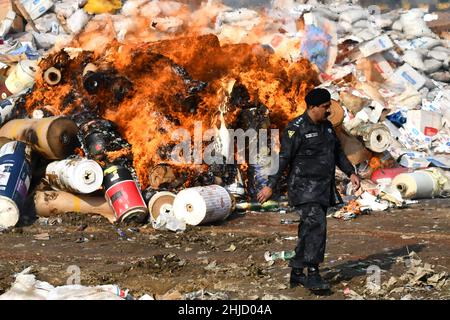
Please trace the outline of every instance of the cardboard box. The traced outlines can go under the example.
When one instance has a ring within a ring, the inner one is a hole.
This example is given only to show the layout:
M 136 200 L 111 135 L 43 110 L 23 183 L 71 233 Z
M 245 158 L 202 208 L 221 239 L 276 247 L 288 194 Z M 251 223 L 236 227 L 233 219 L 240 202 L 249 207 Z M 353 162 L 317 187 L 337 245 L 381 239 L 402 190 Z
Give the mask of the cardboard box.
M 365 76 L 367 80 L 372 81 L 380 82 L 381 83 L 390 77 L 391 77 L 394 72 L 394 70 L 389 63 L 380 52 L 369 57 L 360 59 L 357 64 L 358 68 L 363 71 Z
M 426 168 L 428 167 L 430 163 L 424 154 L 416 152 L 408 152 L 402 156 L 399 162 L 400 165 L 404 167 L 416 169 L 422 168 Z
M 392 48 L 393 48 L 394 44 L 388 35 L 383 35 L 363 44 L 359 47 L 360 52 L 361 52 L 363 57 L 368 57 L 374 54 L 388 50 Z
M 50 9 L 54 4 L 52 0 L 21 0 L 21 2 L 25 9 L 28 13 L 30 16 L 32 20 L 34 20 L 38 18 Z
M 424 86 L 426 82 L 426 78 L 410 66 L 411 65 L 405 63 L 404 65 L 400 67 L 396 70 L 391 78 L 392 79 L 411 85 L 417 90 L 419 90 Z
M 409 110 L 407 113 L 407 121 L 405 126 L 411 130 L 417 129 L 418 131 L 426 136 L 433 136 L 437 134 L 442 128 L 442 115 L 438 113 L 430 111 L 418 110 Z

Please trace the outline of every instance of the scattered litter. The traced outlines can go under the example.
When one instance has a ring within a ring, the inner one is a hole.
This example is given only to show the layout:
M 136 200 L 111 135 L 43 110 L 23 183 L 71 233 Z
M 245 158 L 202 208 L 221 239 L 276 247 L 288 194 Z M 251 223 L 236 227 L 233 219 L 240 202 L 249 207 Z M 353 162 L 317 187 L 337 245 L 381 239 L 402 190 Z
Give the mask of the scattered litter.
M 236 250 L 236 246 L 233 244 L 231 244 L 230 247 L 223 251 L 226 252 L 234 252 Z
M 42 234 L 38 234 L 34 236 L 34 239 L 37 240 L 48 240 L 50 239 L 50 235 L 47 233 L 40 233 Z
M 15 280 L 10 289 L 0 296 L 0 300 L 123 300 L 128 298 L 128 291 L 124 291 L 115 285 L 105 285 L 90 287 L 79 285 L 68 285 L 56 287 L 46 282 L 36 280 L 35 275 L 30 274 L 32 268 L 30 267 L 15 276 Z
M 283 219 L 281 219 L 280 222 L 280 224 L 290 225 L 291 224 L 299 223 L 301 221 L 299 220 Z
M 85 237 L 81 237 L 79 238 L 74 242 L 79 243 L 84 243 L 89 241 L 89 239 Z
M 264 253 L 264 257 L 267 262 L 271 261 L 280 260 L 288 260 L 295 256 L 295 251 L 288 251 L 272 252 L 268 251 Z

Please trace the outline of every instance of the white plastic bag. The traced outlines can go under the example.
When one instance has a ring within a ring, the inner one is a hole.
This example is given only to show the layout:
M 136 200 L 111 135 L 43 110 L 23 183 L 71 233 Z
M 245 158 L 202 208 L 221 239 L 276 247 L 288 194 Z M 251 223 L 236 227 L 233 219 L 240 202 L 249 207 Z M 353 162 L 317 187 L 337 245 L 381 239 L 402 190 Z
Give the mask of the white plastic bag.
M 404 33 L 411 36 L 418 36 L 429 35 L 433 33 L 428 27 L 426 23 L 423 18 L 424 12 L 420 9 L 411 9 L 400 17 L 400 21 L 401 21 Z
M 360 20 L 352 24 L 352 27 L 356 29 L 367 29 L 372 27 L 372 24 L 367 20 Z
M 69 19 L 65 20 L 67 21 L 67 26 L 70 31 L 75 34 L 79 33 L 85 26 L 88 23 L 89 19 L 89 15 L 82 9 L 78 9 Z
M 44 33 L 50 32 L 54 34 L 59 34 L 62 29 L 55 13 L 49 13 L 35 20 L 34 23 L 39 32 Z M 27 32 L 31 32 L 35 30 L 28 23 L 25 29 Z
M 55 3 L 55 5 L 54 10 L 57 15 L 60 15 L 66 18 L 69 18 L 75 11 L 79 9 L 79 1 L 77 0 L 66 0 L 63 2 L 59 2 Z
M 442 62 L 434 59 L 428 59 L 424 61 L 425 68 L 424 71 L 425 73 L 430 74 L 436 72 L 442 68 L 443 64 Z
M 439 61 L 443 62 L 449 59 L 449 53 L 447 52 L 435 50 L 433 50 L 428 53 L 428 55 L 429 57 Z
M 448 71 L 440 71 L 442 72 L 437 72 L 430 74 L 430 76 L 433 80 L 448 83 L 450 83 L 450 72 Z
M 148 1 L 146 0 L 133 0 L 131 1 L 126 1 L 123 5 L 121 11 L 122 14 L 126 16 L 138 16 L 140 12 L 140 7 Z M 161 11 L 157 5 L 158 15 Z
M 0 300 L 123 300 L 127 295 L 129 291 L 123 291 L 116 285 L 105 285 L 90 287 L 79 285 L 68 285 L 56 287 L 46 282 L 36 280 L 35 275 L 29 274 L 31 270 L 31 266 L 15 276 L 17 277 L 11 287 L 7 292 L 0 296 Z
M 159 17 L 153 19 L 151 24 L 153 28 L 161 32 L 171 33 L 175 33 L 180 31 L 183 26 L 184 22 L 182 19 L 175 17 Z
M 57 35 L 50 33 L 42 33 L 34 32 L 34 31 L 31 33 L 38 48 L 39 49 L 49 49 L 53 47 L 56 44 L 58 37 Z
M 156 1 L 151 1 L 146 4 L 142 5 L 139 10 L 140 15 L 144 17 L 151 18 L 156 17 L 163 13 L 161 9 L 158 5 L 158 2 Z
M 338 21 L 339 19 L 339 15 L 336 13 L 326 8 L 317 7 L 319 8 L 313 8 L 312 11 L 313 13 L 322 15 L 323 17 L 333 21 Z
M 28 273 L 32 270 L 30 266 L 15 276 L 16 278 L 13 284 L 9 290 L 0 296 L 0 300 L 45 300 L 47 297 L 49 292 L 55 288 L 47 282 L 43 282 L 36 280 L 35 275 Z
M 67 285 L 63 286 L 57 287 L 51 290 L 46 298 L 48 300 L 123 300 L 123 298 L 119 296 L 121 291 L 118 286 L 114 285 L 104 285 L 100 286 L 88 287 L 80 285 Z
M 409 64 L 413 67 L 420 70 L 425 70 L 425 65 L 423 59 L 423 55 L 417 50 L 409 50 L 404 52 L 403 59 L 404 61 Z
M 162 15 L 169 16 L 176 16 L 185 5 L 179 2 L 175 1 L 152 1 L 157 3 L 160 9 L 161 9 Z
M 340 21 L 344 21 L 352 24 L 360 20 L 367 19 L 369 15 L 367 11 L 368 10 L 360 9 L 353 9 L 344 12 L 339 16 Z

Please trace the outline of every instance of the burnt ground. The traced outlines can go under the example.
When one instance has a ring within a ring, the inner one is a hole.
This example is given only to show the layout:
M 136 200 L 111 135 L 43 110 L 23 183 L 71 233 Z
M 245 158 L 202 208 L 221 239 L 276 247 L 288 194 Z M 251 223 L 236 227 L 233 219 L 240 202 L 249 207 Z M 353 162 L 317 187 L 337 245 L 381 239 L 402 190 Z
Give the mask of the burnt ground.
M 203 289 L 212 293 L 218 293 L 217 298 L 240 299 L 345 299 L 344 289 L 348 288 L 361 294 L 366 287 L 367 267 L 376 264 L 382 269 L 381 278 L 384 284 L 392 276 L 399 277 L 406 272 L 406 264 L 400 260 L 411 251 L 415 251 L 423 261 L 432 265 L 436 272 L 449 271 L 450 263 L 450 199 L 424 201 L 408 208 L 363 215 L 352 221 L 343 221 L 328 217 L 328 240 L 326 260 L 322 267 L 323 273 L 332 284 L 332 292 L 322 296 L 317 296 L 302 288 L 290 289 L 288 285 L 289 268 L 286 261 L 278 260 L 273 263 L 266 262 L 263 255 L 267 251 L 293 250 L 298 224 L 280 224 L 281 219 L 298 219 L 295 214 L 249 212 L 244 214 L 235 214 L 226 221 L 212 226 L 190 227 L 184 232 L 178 233 L 154 230 L 150 225 L 137 228 L 121 227 L 126 237 L 119 235 L 118 231 L 102 217 L 70 214 L 59 217 L 63 220 L 47 226 L 37 221 L 33 225 L 2 232 L 0 236 L 0 295 L 8 289 L 14 280 L 13 275 L 32 265 L 37 278 L 56 286 L 65 284 L 69 275 L 66 270 L 71 264 L 81 267 L 81 285 L 117 284 L 124 289 L 129 289 L 132 296 L 139 297 L 145 293 L 160 298 L 164 294 L 176 291 L 182 294 Z M 379 296 L 366 296 L 366 298 L 399 299 L 409 294 L 416 299 L 447 299 L 450 295 L 448 283 L 440 290 L 429 287 L 412 287 L 405 291 Z M 50 239 L 37 241 L 34 236 L 48 232 Z

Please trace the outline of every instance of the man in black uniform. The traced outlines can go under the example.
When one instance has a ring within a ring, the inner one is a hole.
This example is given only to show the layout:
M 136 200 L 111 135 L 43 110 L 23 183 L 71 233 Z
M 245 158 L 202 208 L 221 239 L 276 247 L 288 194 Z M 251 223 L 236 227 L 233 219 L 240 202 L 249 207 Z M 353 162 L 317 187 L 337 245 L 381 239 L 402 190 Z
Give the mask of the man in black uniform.
M 350 178 L 354 188 L 359 189 L 360 181 L 353 166 L 344 153 L 331 123 L 327 120 L 331 104 L 331 94 L 325 89 L 314 89 L 304 98 L 308 108 L 305 113 L 288 124 L 281 138 L 281 148 L 279 156 L 279 168 L 277 173 L 269 178 L 269 183 L 258 193 L 258 200 L 262 203 L 268 200 L 272 195 L 272 191 L 279 181 L 286 168 L 290 165 L 290 171 L 288 179 L 288 192 L 290 205 L 295 207 L 301 217 L 301 221 L 298 228 L 298 241 L 295 251 L 295 255 L 290 261 L 289 265 L 292 269 L 290 280 L 291 287 L 302 285 L 311 290 L 330 290 L 329 284 L 320 277 L 318 266 L 324 259 L 326 240 L 326 215 L 328 207 L 333 206 L 342 201 L 336 189 L 335 182 L 335 169 L 336 165 Z M 307 277 L 303 271 L 305 267 L 309 270 Z

